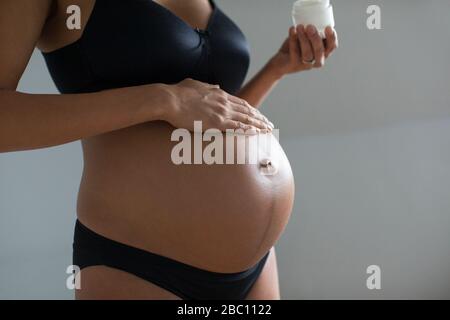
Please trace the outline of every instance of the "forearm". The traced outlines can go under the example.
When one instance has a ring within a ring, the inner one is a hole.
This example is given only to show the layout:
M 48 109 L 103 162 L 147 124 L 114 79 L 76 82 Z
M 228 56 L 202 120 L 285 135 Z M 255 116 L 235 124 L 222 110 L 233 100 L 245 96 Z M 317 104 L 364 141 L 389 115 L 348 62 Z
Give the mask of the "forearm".
M 239 97 L 247 101 L 248 103 L 256 108 L 260 106 L 265 99 L 272 90 L 281 79 L 282 75 L 272 66 L 271 61 L 269 61 L 246 85 L 242 88 L 238 94 Z
M 8 90 L 0 90 L 0 152 L 6 152 L 33 149 L 54 146 L 70 142 L 138 124 L 144 122 L 161 119 L 167 99 L 164 85 L 150 85 L 143 87 L 135 87 L 111 90 L 101 92 L 84 94 L 50 95 L 27 94 Z

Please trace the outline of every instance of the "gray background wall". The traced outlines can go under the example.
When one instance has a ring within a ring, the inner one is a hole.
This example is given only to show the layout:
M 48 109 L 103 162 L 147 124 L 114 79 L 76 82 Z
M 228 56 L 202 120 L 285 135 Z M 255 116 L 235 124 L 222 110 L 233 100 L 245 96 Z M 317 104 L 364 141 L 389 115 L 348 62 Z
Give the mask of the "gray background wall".
M 263 105 L 263 111 L 281 130 L 281 142 L 291 162 L 297 185 L 296 203 L 291 221 L 277 246 L 282 296 L 287 299 L 380 299 L 450 298 L 450 89 L 450 63 L 448 59 L 450 51 L 450 2 L 446 0 L 393 0 L 334 0 L 334 6 L 341 47 L 321 71 L 288 76 Z M 71 245 L 76 196 L 82 165 L 81 149 L 79 142 L 49 149 L 16 153 L 0 154 L 0 298 L 42 298 L 71 299 L 73 294 L 65 288 L 65 270 L 71 261 Z M 246 0 L 217 0 L 218 5 L 239 24 L 248 37 L 252 47 L 253 59 L 249 76 L 253 75 L 279 46 L 289 27 L 292 1 Z M 20 84 L 20 91 L 39 93 L 56 93 L 39 53 L 35 52 Z M 366 9 L 369 4 L 379 4 L 382 9 L 382 30 L 370 31 L 366 28 Z M 381 266 L 381 290 L 367 290 L 366 285 L 366 267 L 373 264 Z

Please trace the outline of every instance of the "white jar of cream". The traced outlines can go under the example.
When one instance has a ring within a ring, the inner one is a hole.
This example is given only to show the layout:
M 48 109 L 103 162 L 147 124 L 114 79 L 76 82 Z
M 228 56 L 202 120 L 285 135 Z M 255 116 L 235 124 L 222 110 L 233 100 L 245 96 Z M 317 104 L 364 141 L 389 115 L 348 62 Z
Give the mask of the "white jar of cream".
M 306 27 L 308 25 L 314 25 L 317 29 L 322 38 L 325 38 L 325 30 L 327 26 L 335 27 L 335 24 L 332 5 L 330 4 L 330 0 L 299 0 L 294 3 L 292 15 L 294 26 L 302 24 Z

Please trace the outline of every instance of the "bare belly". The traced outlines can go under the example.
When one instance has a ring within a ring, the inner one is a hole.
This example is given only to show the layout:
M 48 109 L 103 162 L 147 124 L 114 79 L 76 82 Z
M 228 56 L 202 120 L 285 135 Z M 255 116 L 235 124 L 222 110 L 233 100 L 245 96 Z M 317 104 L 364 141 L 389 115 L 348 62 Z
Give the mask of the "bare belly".
M 257 151 L 266 158 L 271 160 L 275 173 L 268 172 L 259 163 L 249 164 L 174 164 L 171 157 L 173 147 L 179 143 L 170 140 L 174 128 L 163 122 L 152 122 L 87 139 L 83 143 L 85 165 L 78 200 L 78 217 L 86 226 L 111 239 L 180 261 L 206 270 L 218 272 L 237 272 L 248 268 L 256 263 L 276 242 L 285 228 L 292 209 L 294 192 L 294 184 L 290 165 L 280 145 L 274 137 L 269 137 L 270 144 L 259 144 L 247 150 L 246 154 Z M 237 157 L 240 148 L 236 142 L 235 151 Z M 203 142 L 202 151 L 209 144 Z

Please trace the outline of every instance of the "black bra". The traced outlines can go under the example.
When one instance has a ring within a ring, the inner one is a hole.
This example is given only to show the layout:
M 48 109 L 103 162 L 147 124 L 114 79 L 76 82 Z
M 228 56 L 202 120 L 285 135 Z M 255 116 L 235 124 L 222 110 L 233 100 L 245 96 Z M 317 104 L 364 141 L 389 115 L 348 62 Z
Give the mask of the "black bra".
M 194 29 L 168 9 L 152 0 L 96 0 L 93 10 L 80 39 L 55 51 L 42 53 L 54 82 L 61 93 L 74 93 L 93 92 L 108 89 L 155 83 L 174 84 L 188 77 L 212 84 L 218 84 L 229 93 L 234 94 L 240 89 L 247 73 L 250 59 L 248 44 L 240 29 L 210 0 L 213 12 L 205 30 Z

